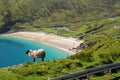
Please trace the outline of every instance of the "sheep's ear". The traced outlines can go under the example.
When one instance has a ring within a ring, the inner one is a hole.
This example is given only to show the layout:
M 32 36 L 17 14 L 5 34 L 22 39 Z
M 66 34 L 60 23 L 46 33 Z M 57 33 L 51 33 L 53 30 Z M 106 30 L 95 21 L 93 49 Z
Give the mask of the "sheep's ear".
M 31 51 L 29 50 L 27 50 L 26 53 L 27 54 Z

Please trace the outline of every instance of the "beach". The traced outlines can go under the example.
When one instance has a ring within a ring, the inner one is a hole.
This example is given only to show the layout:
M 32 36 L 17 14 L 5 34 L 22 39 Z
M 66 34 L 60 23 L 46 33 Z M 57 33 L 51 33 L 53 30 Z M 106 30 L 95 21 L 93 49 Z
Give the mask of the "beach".
M 14 33 L 4 34 L 4 36 L 11 36 L 20 38 L 24 38 L 30 40 L 36 41 L 42 43 L 53 46 L 68 52 L 71 54 L 75 54 L 77 52 L 79 52 L 73 49 L 74 48 L 75 48 L 80 45 L 80 44 L 84 42 L 83 40 L 79 40 L 75 38 L 70 37 L 66 37 L 60 36 L 53 34 L 49 34 L 42 32 L 16 32 Z

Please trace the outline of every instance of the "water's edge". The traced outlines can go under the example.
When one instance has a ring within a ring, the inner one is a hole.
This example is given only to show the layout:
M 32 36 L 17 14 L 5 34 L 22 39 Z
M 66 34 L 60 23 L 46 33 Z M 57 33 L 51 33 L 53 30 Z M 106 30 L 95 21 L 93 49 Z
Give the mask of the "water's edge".
M 42 48 L 46 51 L 46 55 L 47 55 L 45 59 L 46 60 L 52 60 L 61 58 L 65 58 L 70 55 L 69 54 L 67 51 L 64 51 L 56 47 L 42 43 L 40 43 L 33 41 L 25 39 L 12 37 L 8 36 L 0 36 L 0 46 L 2 46 L 0 49 L 0 61 L 1 65 L 0 63 L 0 68 L 1 68 L 3 64 L 3 67 L 11 66 L 13 65 L 17 65 L 28 61 L 32 62 L 33 61 L 32 58 L 30 58 L 27 54 L 26 56 L 25 51 L 29 49 L 34 49 L 32 50 Z M 41 59 L 37 59 L 37 61 L 41 61 Z M 1 58 L 5 57 L 4 58 L 4 59 Z M 9 65 L 6 65 L 7 64 Z

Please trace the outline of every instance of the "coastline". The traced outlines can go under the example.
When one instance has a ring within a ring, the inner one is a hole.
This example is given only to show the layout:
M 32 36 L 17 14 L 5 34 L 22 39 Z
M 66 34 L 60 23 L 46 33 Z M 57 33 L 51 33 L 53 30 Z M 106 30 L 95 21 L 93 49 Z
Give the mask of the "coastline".
M 72 49 L 77 47 L 78 46 L 85 41 L 81 40 L 79 40 L 75 38 L 70 37 L 66 37 L 60 36 L 53 34 L 49 34 L 42 32 L 30 32 L 24 31 L 26 32 L 21 31 L 23 32 L 18 32 L 6 34 L 2 34 L 5 36 L 10 36 L 15 37 L 22 38 L 35 41 L 45 44 L 50 45 L 54 47 L 58 48 L 69 53 L 71 54 L 69 55 L 75 54 L 77 52 L 79 51 L 73 50 Z

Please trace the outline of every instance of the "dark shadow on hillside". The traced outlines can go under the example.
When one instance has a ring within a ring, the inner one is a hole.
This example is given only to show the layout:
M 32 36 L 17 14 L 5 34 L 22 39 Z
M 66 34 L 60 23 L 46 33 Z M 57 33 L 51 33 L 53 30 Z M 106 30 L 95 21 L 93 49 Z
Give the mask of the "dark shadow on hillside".
M 16 24 L 16 21 L 12 22 L 4 22 L 6 23 L 2 25 L 0 29 L 0 33 L 7 33 L 9 30 L 10 32 L 10 30 L 12 27 L 13 26 Z

